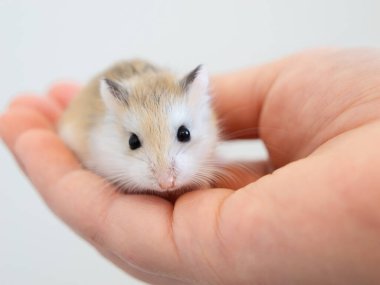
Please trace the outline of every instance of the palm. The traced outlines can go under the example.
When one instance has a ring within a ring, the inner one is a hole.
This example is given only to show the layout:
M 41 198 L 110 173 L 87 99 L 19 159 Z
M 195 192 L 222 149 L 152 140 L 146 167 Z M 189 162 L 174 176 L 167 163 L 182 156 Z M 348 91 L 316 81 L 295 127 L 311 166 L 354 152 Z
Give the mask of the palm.
M 225 131 L 232 135 L 240 129 L 258 129 L 270 152 L 270 161 L 278 170 L 237 191 L 219 188 L 188 193 L 180 197 L 174 205 L 160 198 L 140 195 L 123 195 L 106 186 L 101 178 L 83 169 L 54 133 L 54 124 L 67 103 L 61 99 L 71 97 L 77 89 L 64 86 L 58 87 L 46 98 L 19 97 L 1 119 L 2 136 L 50 207 L 71 226 L 120 267 L 141 279 L 159 284 L 180 283 L 200 283 L 253 284 L 257 283 L 284 284 L 284 280 L 294 283 L 350 283 L 380 280 L 379 272 L 369 270 L 377 265 L 380 258 L 374 225 L 379 223 L 380 214 L 377 210 L 379 180 L 376 170 L 380 165 L 378 109 L 380 62 L 375 60 L 380 56 L 371 51 L 325 51 L 298 55 L 260 68 L 218 77 L 214 80 L 217 112 L 225 119 Z M 239 110 L 238 117 L 230 110 Z M 359 259 L 367 256 L 366 263 Z M 358 240 L 362 241 L 358 250 Z

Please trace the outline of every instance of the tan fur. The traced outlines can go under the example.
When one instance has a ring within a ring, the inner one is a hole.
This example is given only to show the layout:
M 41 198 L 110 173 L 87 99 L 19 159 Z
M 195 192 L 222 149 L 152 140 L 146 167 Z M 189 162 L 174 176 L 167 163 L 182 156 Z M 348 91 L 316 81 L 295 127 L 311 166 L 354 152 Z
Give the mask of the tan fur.
M 134 84 L 133 92 L 130 95 L 128 104 L 130 112 L 138 114 L 144 124 L 140 126 L 139 131 L 146 140 L 150 142 L 149 148 L 150 156 L 158 168 L 167 168 L 171 166 L 165 164 L 165 155 L 168 151 L 167 147 L 170 147 L 169 139 L 176 136 L 170 133 L 170 127 L 168 124 L 167 115 L 170 111 L 169 109 L 176 100 L 184 96 L 184 92 L 178 83 L 178 79 L 171 74 L 163 72 L 153 76 L 150 74 L 139 76 L 138 80 Z
M 183 91 L 181 87 L 178 83 L 178 79 L 172 74 L 156 67 L 147 62 L 138 60 L 120 62 L 112 66 L 105 71 L 99 74 L 93 79 L 80 92 L 73 100 L 64 114 L 60 122 L 60 127 L 62 134 L 66 130 L 70 130 L 71 143 L 75 152 L 85 157 L 89 142 L 89 132 L 99 121 L 105 114 L 106 108 L 100 94 L 100 79 L 107 78 L 118 82 L 122 82 L 128 79 L 134 80 L 134 86 L 133 91 L 128 98 L 130 110 L 142 115 L 146 123 L 143 127 L 143 132 L 150 137 L 157 137 L 157 132 L 166 128 L 166 122 L 163 110 L 157 109 L 164 106 L 160 100 L 167 100 L 168 104 L 178 96 L 183 96 Z M 165 144 L 154 144 L 154 152 L 158 153 L 161 151 L 160 146 Z M 117 110 L 121 116 L 125 106 L 120 106 Z M 150 114 L 162 114 L 162 116 L 154 117 Z M 141 109 L 142 105 L 144 109 L 143 113 Z M 165 93 L 168 96 L 161 96 Z
M 176 189 L 192 184 L 199 185 L 210 181 L 214 172 L 215 148 L 219 137 L 216 117 L 211 107 L 208 89 L 208 78 L 206 73 L 198 67 L 182 79 L 167 71 L 140 60 L 119 62 L 101 73 L 89 82 L 72 101 L 62 117 L 59 126 L 60 135 L 87 168 L 115 182 L 136 190 L 144 190 L 166 191 L 172 187 Z M 190 128 L 191 139 L 185 143 L 179 141 L 177 137 L 178 128 L 182 125 Z M 128 144 L 132 135 L 136 135 L 142 146 L 135 150 Z

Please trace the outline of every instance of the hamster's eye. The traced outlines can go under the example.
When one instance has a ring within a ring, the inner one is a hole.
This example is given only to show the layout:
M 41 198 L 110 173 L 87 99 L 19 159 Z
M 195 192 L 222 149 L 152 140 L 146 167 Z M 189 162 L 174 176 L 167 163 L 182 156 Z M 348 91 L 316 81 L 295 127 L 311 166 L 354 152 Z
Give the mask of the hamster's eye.
M 133 133 L 130 137 L 129 140 L 129 145 L 131 150 L 134 150 L 140 147 L 141 147 L 141 143 L 137 135 Z
M 183 126 L 180 126 L 177 132 L 177 137 L 178 141 L 182 142 L 186 142 L 190 141 L 191 137 L 190 132 L 186 127 L 182 125 Z

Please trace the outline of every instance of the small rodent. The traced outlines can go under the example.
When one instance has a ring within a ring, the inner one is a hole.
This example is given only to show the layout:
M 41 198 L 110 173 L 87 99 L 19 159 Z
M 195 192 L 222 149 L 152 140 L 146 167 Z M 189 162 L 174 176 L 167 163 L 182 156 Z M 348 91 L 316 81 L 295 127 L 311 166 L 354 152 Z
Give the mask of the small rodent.
M 181 189 L 186 190 L 209 185 L 213 180 L 216 168 L 215 148 L 219 138 L 217 121 L 211 105 L 208 74 L 201 65 L 181 78 L 166 70 L 141 60 L 131 60 L 117 63 L 91 80 L 72 101 L 59 123 L 59 132 L 64 141 L 74 152 L 85 167 L 101 175 L 124 191 L 139 193 L 158 192 L 163 193 Z

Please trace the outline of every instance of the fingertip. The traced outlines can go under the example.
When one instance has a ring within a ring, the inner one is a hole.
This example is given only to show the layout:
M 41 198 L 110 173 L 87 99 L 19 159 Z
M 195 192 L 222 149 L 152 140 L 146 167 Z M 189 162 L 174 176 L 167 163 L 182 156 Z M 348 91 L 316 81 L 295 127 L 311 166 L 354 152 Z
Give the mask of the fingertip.
M 71 82 L 58 82 L 60 83 L 56 83 L 51 86 L 48 92 L 48 96 L 52 98 L 57 101 L 60 105 L 60 106 L 64 108 L 67 107 L 67 106 L 74 96 L 76 96 L 79 91 L 81 87 L 80 84 Z
M 20 160 L 26 171 L 26 173 L 39 190 L 49 189 L 63 176 L 69 172 L 81 169 L 81 165 L 73 153 L 68 149 L 60 138 L 53 132 L 43 129 L 31 129 L 21 133 L 14 144 L 14 152 Z
M 34 95 L 29 94 L 25 94 L 15 97 L 10 104 L 9 109 L 15 109 L 20 107 L 23 108 L 30 108 L 40 112 L 53 122 L 56 122 L 60 115 L 62 111 L 62 107 L 54 100 L 45 97 Z
M 20 135 L 25 132 L 31 129 L 43 129 L 51 131 L 54 129 L 53 125 L 42 115 L 36 111 L 32 109 L 20 106 L 16 109 L 11 109 L 2 114 L 0 118 L 0 131 L 1 137 L 8 147 L 13 151 L 14 144 Z
M 39 94 L 35 92 L 25 91 L 20 91 L 22 92 L 18 92 L 14 97 L 12 97 L 10 102 L 8 106 L 9 107 L 13 107 L 11 106 L 18 102 L 23 100 L 20 98 L 28 98 L 37 97 L 41 96 Z
M 49 152 L 53 150 L 58 152 L 57 154 L 62 154 L 62 157 L 69 157 L 71 162 L 75 160 L 73 155 L 66 146 L 62 140 L 58 137 L 56 133 L 47 130 L 41 129 L 32 129 L 24 132 L 19 138 L 15 146 L 15 152 L 19 154 L 24 157 L 27 151 L 39 149 Z M 34 156 L 39 154 L 43 154 L 33 151 L 31 152 Z M 53 157 L 49 155 L 49 159 L 53 159 Z M 54 159 L 58 157 L 56 154 Z

